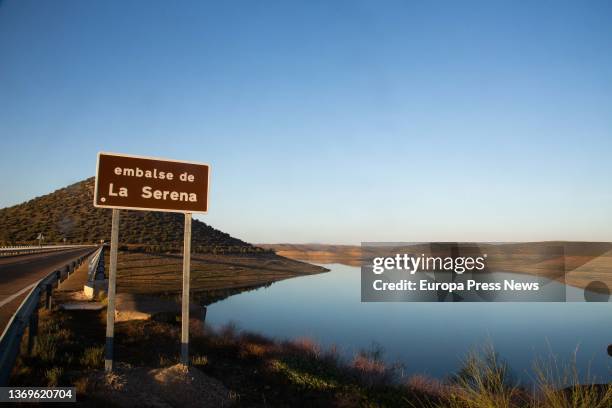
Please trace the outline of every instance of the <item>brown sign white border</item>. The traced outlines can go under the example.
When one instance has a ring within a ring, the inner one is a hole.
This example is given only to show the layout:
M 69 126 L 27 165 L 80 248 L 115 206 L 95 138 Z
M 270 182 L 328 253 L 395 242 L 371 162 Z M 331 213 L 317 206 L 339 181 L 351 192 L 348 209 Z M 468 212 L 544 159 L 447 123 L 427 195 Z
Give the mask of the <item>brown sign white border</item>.
M 95 177 L 94 184 L 94 192 L 93 203 L 94 207 L 101 208 L 121 209 L 143 211 L 154 211 L 180 213 L 197 213 L 204 214 L 208 212 L 209 204 L 210 180 L 211 168 L 210 164 L 201 162 L 168 159 L 164 158 L 119 153 L 107 152 L 98 152 L 97 156 Z M 169 162 L 190 164 L 206 166 L 208 167 L 208 175 L 206 197 L 206 211 L 178 210 L 165 209 L 149 207 L 145 208 L 139 207 L 115 206 L 109 205 L 97 204 L 98 194 L 98 174 L 100 158 L 101 155 L 107 155 L 111 156 L 132 158 L 153 160 Z

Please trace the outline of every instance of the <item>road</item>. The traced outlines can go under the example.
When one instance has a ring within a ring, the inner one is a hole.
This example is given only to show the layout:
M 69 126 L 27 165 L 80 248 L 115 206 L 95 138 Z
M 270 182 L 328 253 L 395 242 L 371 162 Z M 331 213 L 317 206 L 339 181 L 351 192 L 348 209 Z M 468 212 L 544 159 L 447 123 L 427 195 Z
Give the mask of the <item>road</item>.
M 64 266 L 69 262 L 77 258 L 82 255 L 93 252 L 94 247 L 73 249 L 48 253 L 21 255 L 0 258 L 0 333 L 3 331 L 6 324 L 21 302 L 28 292 L 30 287 L 39 280 L 45 277 L 52 272 Z

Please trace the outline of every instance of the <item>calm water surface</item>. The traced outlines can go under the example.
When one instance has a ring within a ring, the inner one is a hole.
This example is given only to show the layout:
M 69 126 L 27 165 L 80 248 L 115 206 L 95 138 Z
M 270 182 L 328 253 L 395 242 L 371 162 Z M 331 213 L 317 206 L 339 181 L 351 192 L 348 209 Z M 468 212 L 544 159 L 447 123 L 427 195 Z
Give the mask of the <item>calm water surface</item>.
M 216 328 L 233 321 L 240 329 L 256 332 L 279 339 L 308 337 L 325 346 L 336 344 L 347 359 L 361 349 L 369 349 L 375 342 L 383 347 L 386 361 L 404 363 L 407 374 L 422 373 L 441 378 L 457 369 L 466 353 L 472 348 L 491 342 L 496 350 L 510 365 L 517 376 L 526 380 L 533 378 L 531 367 L 535 358 L 555 354 L 561 359 L 569 360 L 576 349 L 578 366 L 584 372 L 589 368 L 592 375 L 603 381 L 612 380 L 612 357 L 607 356 L 606 347 L 612 343 L 612 303 L 360 303 L 360 268 L 335 264 L 326 266 L 331 272 L 317 275 L 301 277 L 278 282 L 269 287 L 236 295 L 208 307 L 207 323 Z M 582 290 L 568 287 L 568 296 L 580 297 Z

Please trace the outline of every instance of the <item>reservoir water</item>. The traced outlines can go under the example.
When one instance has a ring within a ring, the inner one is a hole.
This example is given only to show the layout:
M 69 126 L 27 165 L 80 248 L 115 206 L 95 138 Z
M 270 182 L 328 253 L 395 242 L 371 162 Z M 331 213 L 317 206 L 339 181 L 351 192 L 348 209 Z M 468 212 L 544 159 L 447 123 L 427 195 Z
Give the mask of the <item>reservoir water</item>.
M 336 344 L 345 358 L 350 359 L 358 350 L 371 348 L 373 344 L 381 345 L 386 361 L 403 363 L 406 374 L 426 374 L 440 379 L 457 370 L 466 354 L 471 348 L 492 344 L 501 357 L 508 362 L 516 376 L 526 381 L 533 379 L 532 367 L 535 359 L 555 355 L 558 360 L 569 361 L 575 351 L 577 364 L 584 377 L 587 370 L 600 381 L 612 381 L 612 358 L 607 355 L 607 346 L 612 343 L 612 303 L 593 303 L 579 302 L 557 303 L 362 303 L 360 299 L 360 268 L 337 264 L 325 265 L 331 272 L 295 278 L 275 283 L 268 287 L 238 294 L 209 306 L 206 320 L 214 328 L 233 322 L 239 329 L 263 334 L 278 339 L 311 338 L 326 348 Z M 581 298 L 584 290 L 567 286 L 568 298 Z M 521 275 L 509 274 L 520 279 Z

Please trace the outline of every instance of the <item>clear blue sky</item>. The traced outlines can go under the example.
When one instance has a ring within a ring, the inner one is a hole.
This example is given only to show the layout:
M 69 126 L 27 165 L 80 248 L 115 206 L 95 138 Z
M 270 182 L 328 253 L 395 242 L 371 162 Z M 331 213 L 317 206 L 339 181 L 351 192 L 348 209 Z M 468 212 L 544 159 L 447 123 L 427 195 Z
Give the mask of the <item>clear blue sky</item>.
M 213 165 L 210 213 L 199 218 L 218 228 L 252 242 L 318 242 L 351 243 L 380 240 L 536 240 L 547 239 L 612 240 L 612 1 L 447 1 L 233 1 L 229 2 L 89 1 L 18 1 L 0 2 L 0 207 L 12 205 L 94 175 L 96 153 L 101 150 L 208 162 Z

